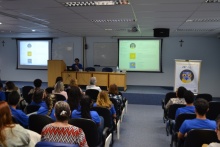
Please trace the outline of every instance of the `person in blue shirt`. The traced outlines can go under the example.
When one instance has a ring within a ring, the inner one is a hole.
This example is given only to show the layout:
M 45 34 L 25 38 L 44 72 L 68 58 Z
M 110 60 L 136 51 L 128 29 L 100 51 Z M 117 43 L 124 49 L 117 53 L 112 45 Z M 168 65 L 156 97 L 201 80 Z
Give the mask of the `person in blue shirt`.
M 39 89 L 39 90 L 34 91 L 32 98 L 32 103 L 31 101 L 30 105 L 37 105 L 38 106 L 47 107 L 45 101 L 43 100 L 44 98 L 44 94 L 45 96 L 44 91 L 43 89 Z
M 3 85 L 0 81 L 0 101 L 5 101 L 6 99 L 5 94 L 3 90 Z
M 208 129 L 215 130 L 216 128 L 216 124 L 214 120 L 210 120 L 206 118 L 206 112 L 207 112 L 209 107 L 209 103 L 205 100 L 203 99 L 197 99 L 194 103 L 195 108 L 196 118 L 191 120 L 185 120 L 181 126 L 178 133 L 178 137 L 180 140 L 183 139 L 191 129 Z
M 29 121 L 29 117 L 21 110 L 17 109 L 16 108 L 19 102 L 20 98 L 20 96 L 18 92 L 16 91 L 12 91 L 12 92 L 8 94 L 8 103 L 10 107 L 11 112 L 14 117 L 19 124 L 26 128 L 28 128 Z
M 54 116 L 55 112 L 54 108 L 56 101 L 56 99 L 54 94 L 49 94 L 45 99 L 46 107 L 42 106 L 41 106 L 37 112 L 37 114 L 46 115 L 50 117 L 55 121 L 56 121 L 55 114 Z
M 74 71 L 79 71 L 81 69 L 82 71 L 83 67 L 82 64 L 79 63 L 79 59 L 77 58 L 75 58 L 75 62 L 72 66 L 72 67 Z
M 176 111 L 175 117 L 176 119 L 178 115 L 185 113 L 195 113 L 195 106 L 193 105 L 194 99 L 194 95 L 191 91 L 187 90 L 186 92 L 185 90 L 184 97 L 186 102 L 186 106 L 184 107 L 178 108 Z

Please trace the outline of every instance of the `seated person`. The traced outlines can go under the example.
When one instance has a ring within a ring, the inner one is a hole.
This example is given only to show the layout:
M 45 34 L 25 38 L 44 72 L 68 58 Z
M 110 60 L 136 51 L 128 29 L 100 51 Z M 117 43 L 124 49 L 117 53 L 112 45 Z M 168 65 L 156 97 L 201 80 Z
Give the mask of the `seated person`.
M 75 79 L 71 79 L 69 85 L 68 89 L 71 89 L 71 87 L 76 86 L 80 89 L 81 93 L 84 94 L 84 93 L 80 87 L 78 86 L 77 79 L 73 78 Z
M 75 62 L 72 66 L 73 70 L 76 71 L 82 70 L 83 68 L 82 64 L 79 63 L 79 59 L 77 58 L 75 58 Z
M 218 115 L 216 119 L 217 128 L 216 131 L 219 142 L 220 140 L 220 115 Z M 209 145 L 207 144 L 203 144 L 203 146 L 201 147 L 220 147 L 220 143 L 216 143 L 215 142 L 211 143 Z
M 102 91 L 100 87 L 98 86 L 96 86 L 96 81 L 97 83 L 96 77 L 91 77 L 90 80 L 90 85 L 86 86 L 86 90 L 89 89 L 94 89 L 99 91 L 100 93 Z
M 44 90 L 41 89 L 36 91 L 33 93 L 32 99 L 32 103 L 31 101 L 30 105 L 35 105 L 45 107 L 47 107 L 45 102 L 44 99 Z
M 31 147 L 35 146 L 36 143 L 40 141 L 40 135 L 32 131 L 24 129 L 23 127 L 18 124 L 15 124 L 13 121 L 9 106 L 7 102 L 1 101 L 0 104 L 0 125 L 0 146 L 9 147 L 15 147 L 19 146 L 26 147 Z
M 16 86 L 15 85 L 12 81 L 8 81 L 5 83 L 6 87 L 6 92 L 9 92 L 16 91 L 20 94 L 18 95 L 21 95 L 20 88 L 19 88 Z
M 4 93 L 3 89 L 3 85 L 0 81 L 0 101 L 5 101 L 6 99 L 5 93 Z
M 88 147 L 87 141 L 86 140 L 85 135 L 82 129 L 69 124 L 68 125 L 68 120 L 71 114 L 70 108 L 68 104 L 64 101 L 58 101 L 55 105 L 55 112 L 56 122 L 46 125 L 43 129 L 41 135 L 41 139 L 42 141 L 55 142 L 65 143 L 72 144 L 78 144 L 79 146 L 80 147 Z
M 210 129 L 214 130 L 216 129 L 216 125 L 215 121 L 207 119 L 206 116 L 206 112 L 207 112 L 209 107 L 209 103 L 206 100 L 202 99 L 197 99 L 194 103 L 195 108 L 196 118 L 191 120 L 185 120 L 181 126 L 178 133 L 178 137 L 180 140 L 183 139 L 191 129 Z
M 184 97 L 186 102 L 186 106 L 184 107 L 178 108 L 176 111 L 175 117 L 176 119 L 178 115 L 184 113 L 195 113 L 195 106 L 193 105 L 194 99 L 194 95 L 191 91 L 187 90 L 184 94 Z
M 109 98 L 107 92 L 103 91 L 101 91 L 98 95 L 97 100 L 93 105 L 93 107 L 101 107 L 109 109 L 114 120 L 115 123 L 116 114 L 116 111 L 113 104 L 112 103 Z
M 20 96 L 17 91 L 12 91 L 12 92 L 8 94 L 8 103 L 10 107 L 11 112 L 14 117 L 18 123 L 22 125 L 23 127 L 27 128 L 29 123 L 29 117 L 21 110 L 16 109 L 17 106 L 19 102 Z
M 68 98 L 68 96 L 66 91 L 64 91 L 64 86 L 63 82 L 59 81 L 55 84 L 54 89 L 52 92 L 54 94 L 58 94 L 63 95 L 67 100 Z
M 67 101 L 70 107 L 71 111 L 75 110 L 76 109 L 80 109 L 81 105 L 80 107 L 80 102 L 82 98 L 83 95 L 82 94 L 80 91 L 80 89 L 76 86 L 72 86 L 71 89 L 68 90 L 68 99 Z
M 170 105 L 175 104 L 186 104 L 184 96 L 184 94 L 186 90 L 186 88 L 181 86 L 181 87 L 178 88 L 176 94 L 177 98 L 171 98 L 168 102 L 165 107 L 167 109 L 169 109 Z
M 49 94 L 45 99 L 46 107 L 41 106 L 37 112 L 37 114 L 46 115 L 50 117 L 55 121 L 56 119 L 54 115 L 55 113 L 54 106 L 56 102 L 55 95 L 51 94 Z
M 32 94 L 36 91 L 39 90 L 43 90 L 41 89 L 42 81 L 41 79 L 35 79 L 33 83 L 34 83 L 35 88 L 31 89 L 28 94 Z

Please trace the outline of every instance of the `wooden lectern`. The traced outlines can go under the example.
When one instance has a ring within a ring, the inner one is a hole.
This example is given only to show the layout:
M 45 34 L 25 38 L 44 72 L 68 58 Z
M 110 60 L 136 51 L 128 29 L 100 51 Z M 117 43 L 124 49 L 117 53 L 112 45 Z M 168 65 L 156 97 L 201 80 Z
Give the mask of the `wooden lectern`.
M 61 73 L 66 70 L 66 65 L 64 61 L 62 60 L 48 60 L 48 87 L 53 87 L 55 84 L 56 79 L 59 75 L 60 77 L 62 76 Z

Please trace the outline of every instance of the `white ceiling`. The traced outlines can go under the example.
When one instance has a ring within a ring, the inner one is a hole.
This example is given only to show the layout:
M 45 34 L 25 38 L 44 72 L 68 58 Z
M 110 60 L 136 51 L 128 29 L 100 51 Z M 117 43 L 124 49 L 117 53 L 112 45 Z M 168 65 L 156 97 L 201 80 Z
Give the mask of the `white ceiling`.
M 0 0 L 0 22 L 2 23 L 0 26 L 0 37 L 53 37 L 76 36 L 133 36 L 153 36 L 153 28 L 170 28 L 170 36 L 196 36 L 217 37 L 220 30 L 220 21 L 208 22 L 185 22 L 189 19 L 220 19 L 220 3 L 205 3 L 205 0 L 130 0 L 130 5 L 101 6 L 73 7 L 65 7 L 63 3 L 72 0 Z M 97 23 L 92 22 L 91 19 L 136 19 L 136 22 Z M 136 27 L 140 30 L 137 32 L 133 32 L 129 31 L 132 27 Z M 86 0 L 74 0 L 77 2 Z M 104 29 L 112 29 L 111 31 L 107 31 Z M 32 28 L 37 31 L 32 32 Z M 200 31 L 193 30 L 198 28 Z M 177 29 L 181 30 L 183 31 L 177 31 Z

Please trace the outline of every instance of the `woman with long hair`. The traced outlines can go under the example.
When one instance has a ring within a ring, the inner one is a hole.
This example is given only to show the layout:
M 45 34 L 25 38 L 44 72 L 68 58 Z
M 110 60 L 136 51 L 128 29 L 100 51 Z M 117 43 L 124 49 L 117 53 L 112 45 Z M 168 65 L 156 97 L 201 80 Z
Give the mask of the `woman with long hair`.
M 64 101 L 58 101 L 55 105 L 55 112 L 56 122 L 46 125 L 43 129 L 41 135 L 43 141 L 56 142 L 72 144 L 78 144 L 79 146 L 80 147 L 88 147 L 88 145 L 83 130 L 79 128 L 69 124 L 68 123 L 69 118 L 71 114 L 70 108 L 68 104 Z
M 116 84 L 111 84 L 109 87 L 109 89 L 108 94 L 110 98 L 112 98 L 116 99 L 118 103 L 121 107 L 125 107 L 125 105 L 126 101 L 127 101 L 125 97 L 123 97 L 122 93 L 118 91 L 118 88 Z
M 79 88 L 76 86 L 72 86 L 70 90 L 68 90 L 68 99 L 67 101 L 70 106 L 71 111 L 75 110 L 76 109 L 80 109 L 80 101 L 82 98 L 82 93 L 81 93 Z
M 66 99 L 68 99 L 68 96 L 66 91 L 64 91 L 64 83 L 61 81 L 59 81 L 55 84 L 53 92 L 51 93 L 56 94 L 60 94 L 64 96 L 65 96 Z
M 7 102 L 1 101 L 0 104 L 0 146 L 5 147 L 19 146 L 26 147 L 33 146 L 37 143 L 35 142 L 34 144 L 33 140 L 29 137 L 34 136 L 36 142 L 37 141 L 39 141 L 39 138 L 38 140 L 36 139 L 37 137 L 40 138 L 40 135 L 29 130 L 24 129 L 23 127 L 18 124 L 15 124 L 13 121 L 11 112 L 9 106 Z

